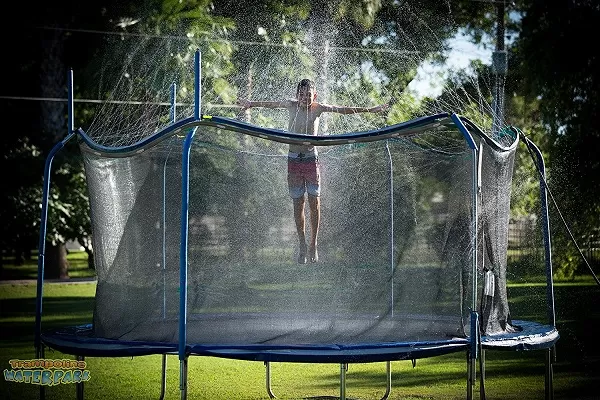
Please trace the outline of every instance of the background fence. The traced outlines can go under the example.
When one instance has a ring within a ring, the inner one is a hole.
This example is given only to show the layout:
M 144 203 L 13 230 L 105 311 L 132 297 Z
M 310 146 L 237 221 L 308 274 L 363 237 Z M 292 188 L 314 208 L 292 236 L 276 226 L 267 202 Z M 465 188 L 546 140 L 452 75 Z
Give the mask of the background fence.
M 539 221 L 533 216 L 511 218 L 509 225 L 508 240 L 508 263 L 513 269 L 517 269 L 516 274 L 523 273 L 534 273 L 535 265 L 543 265 L 544 254 L 543 239 L 540 235 Z M 595 266 L 600 266 L 600 227 L 592 229 L 586 236 L 576 238 L 577 244 L 590 265 Z M 553 245 L 553 252 L 558 251 Z

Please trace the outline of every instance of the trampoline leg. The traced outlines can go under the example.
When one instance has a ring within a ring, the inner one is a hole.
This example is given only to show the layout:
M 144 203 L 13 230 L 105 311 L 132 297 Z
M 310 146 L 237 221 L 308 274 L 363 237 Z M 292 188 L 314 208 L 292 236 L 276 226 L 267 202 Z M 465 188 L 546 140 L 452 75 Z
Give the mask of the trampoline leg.
M 547 350 L 546 356 L 545 381 L 545 400 L 554 400 L 553 391 L 553 363 L 555 347 L 553 346 Z
M 82 382 L 77 382 L 76 385 L 76 396 L 77 400 L 83 400 L 84 396 L 84 383 Z M 85 359 L 85 357 L 81 356 L 77 356 L 77 360 L 80 361 L 84 361 Z
M 39 359 L 44 359 L 45 357 L 45 348 L 44 344 L 41 344 L 39 348 L 39 349 L 36 350 L 36 357 Z M 44 400 L 45 398 L 45 387 L 44 385 L 40 385 L 40 400 Z
M 344 363 L 340 364 L 340 400 L 346 400 L 346 373 L 348 369 L 348 365 L 347 363 Z
M 486 400 L 485 387 L 485 351 L 482 347 L 482 349 L 480 349 L 480 397 L 478 397 L 482 400 Z
M 166 373 L 167 359 L 167 355 L 163 353 L 162 358 L 162 369 L 161 386 L 161 390 L 159 399 L 162 400 L 164 399 L 166 390 Z
M 267 393 L 271 399 L 277 398 L 276 397 L 272 391 L 271 386 L 271 373 L 270 362 L 266 361 L 268 362 L 264 362 L 264 363 L 266 370 L 266 389 Z
M 391 361 L 387 361 L 386 364 L 386 382 L 387 386 L 386 387 L 386 391 L 384 395 L 381 399 L 382 400 L 386 400 L 389 396 L 391 392 Z
M 181 398 L 182 400 L 186 400 L 187 398 L 187 381 L 188 369 L 188 359 L 187 356 L 184 360 L 180 360 L 180 386 Z
M 467 351 L 467 392 L 466 396 L 467 400 L 472 400 L 473 398 L 473 387 L 475 383 L 475 360 L 471 357 L 471 353 Z

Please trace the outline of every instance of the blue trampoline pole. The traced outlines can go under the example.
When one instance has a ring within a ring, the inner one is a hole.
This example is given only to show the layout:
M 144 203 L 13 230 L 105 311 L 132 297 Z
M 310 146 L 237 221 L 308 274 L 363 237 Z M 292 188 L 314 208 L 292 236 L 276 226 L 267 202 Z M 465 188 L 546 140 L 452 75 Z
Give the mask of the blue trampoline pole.
M 42 303 L 45 260 L 46 237 L 47 229 L 48 206 L 51 169 L 53 160 L 55 156 L 76 133 L 71 132 L 67 137 L 53 147 L 46 159 L 44 173 L 40 230 L 38 250 L 38 271 L 37 280 L 36 303 L 35 332 L 35 343 L 37 358 L 41 358 L 41 325 Z
M 64 139 L 53 147 L 47 157 L 45 164 L 43 183 L 42 202 L 40 230 L 38 249 L 38 274 L 37 279 L 36 302 L 35 333 L 35 345 L 37 358 L 40 358 L 42 350 L 41 341 L 41 321 L 42 307 L 43 287 L 45 260 L 45 248 L 47 228 L 48 207 L 51 169 L 53 160 L 55 156 L 74 135 L 73 98 L 73 72 L 71 68 L 68 74 L 68 134 Z
M 188 248 L 188 238 L 189 226 L 188 222 L 189 208 L 189 167 L 190 149 L 196 129 L 195 127 L 188 134 L 184 143 L 182 158 L 182 187 L 181 220 L 180 270 L 180 304 L 179 327 L 179 349 L 180 371 L 180 382 L 181 398 L 185 399 L 187 395 L 187 354 L 186 350 L 187 338 L 187 280 Z
M 473 388 L 475 380 L 475 362 L 478 357 L 479 339 L 477 304 L 477 249 L 478 243 L 477 239 L 478 223 L 478 197 L 480 185 L 479 179 L 480 173 L 480 151 L 472 136 L 461 120 L 456 114 L 452 114 L 451 118 L 459 130 L 463 135 L 468 145 L 472 152 L 472 232 L 471 236 L 472 250 L 472 288 L 471 310 L 470 321 L 470 340 L 468 360 L 467 395 L 467 400 L 473 399 Z
M 191 146 L 197 127 L 193 128 L 195 129 L 190 130 L 185 140 L 182 153 L 182 192 L 181 215 L 180 275 L 180 304 L 179 327 L 179 347 L 178 351 L 180 363 L 180 390 L 182 399 L 187 399 L 187 355 L 186 351 L 187 339 L 187 285 L 188 243 L 189 221 L 188 222 L 189 210 L 189 168 L 190 152 Z M 201 59 L 199 49 L 195 54 L 195 88 L 194 97 L 195 101 L 194 116 L 196 120 L 200 120 L 201 100 L 200 74 L 201 72 L 200 65 Z
M 544 249 L 547 286 L 546 284 L 547 307 L 547 313 L 549 322 L 552 326 L 556 326 L 556 321 L 553 279 L 552 252 L 550 227 L 548 205 L 548 190 L 546 186 L 546 170 L 542 152 L 539 149 L 533 142 L 526 138 L 528 147 L 532 149 L 537 159 L 537 167 L 540 174 L 539 177 L 541 208 L 542 224 L 544 243 Z M 555 345 L 548 350 L 546 357 L 545 389 L 546 399 L 554 399 L 553 386 L 553 362 L 556 356 L 555 351 Z
M 552 248 L 551 240 L 549 216 L 548 203 L 548 190 L 546 186 L 546 170 L 543 155 L 539 148 L 529 139 L 525 138 L 529 148 L 532 149 L 537 159 L 537 168 L 539 172 L 539 181 L 540 191 L 542 226 L 544 245 L 544 256 L 546 269 L 547 291 L 547 302 L 548 306 L 547 313 L 549 322 L 552 326 L 556 326 L 555 306 L 553 284 Z
M 38 269 L 36 293 L 36 306 L 34 343 L 37 359 L 44 359 L 44 350 L 41 341 L 41 324 L 43 292 L 45 261 L 46 239 L 47 230 L 48 208 L 52 163 L 55 156 L 65 145 L 69 140 L 75 136 L 73 125 L 73 72 L 71 69 L 68 74 L 68 132 L 67 136 L 53 147 L 46 158 L 44 172 L 41 210 L 40 227 L 38 250 Z M 45 399 L 45 389 L 43 385 L 40 386 L 40 399 Z

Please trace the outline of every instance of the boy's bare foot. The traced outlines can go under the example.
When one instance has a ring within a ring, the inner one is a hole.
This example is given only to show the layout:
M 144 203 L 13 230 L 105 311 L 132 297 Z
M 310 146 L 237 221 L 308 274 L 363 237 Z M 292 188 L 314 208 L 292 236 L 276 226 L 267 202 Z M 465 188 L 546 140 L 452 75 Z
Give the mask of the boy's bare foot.
M 300 246 L 298 259 L 298 263 L 301 264 L 306 264 L 307 262 L 307 245 L 301 243 Z
M 315 263 L 318 262 L 318 252 L 316 246 L 314 247 L 311 246 L 310 251 L 310 259 L 311 263 Z

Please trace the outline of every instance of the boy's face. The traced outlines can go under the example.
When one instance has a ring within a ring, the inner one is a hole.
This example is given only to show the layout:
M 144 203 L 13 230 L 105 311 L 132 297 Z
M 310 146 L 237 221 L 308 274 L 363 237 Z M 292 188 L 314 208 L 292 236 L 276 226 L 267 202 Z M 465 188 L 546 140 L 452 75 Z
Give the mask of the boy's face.
M 307 107 L 311 105 L 315 99 L 316 97 L 316 92 L 314 89 L 304 86 L 299 88 L 297 95 L 297 99 L 299 104 Z

